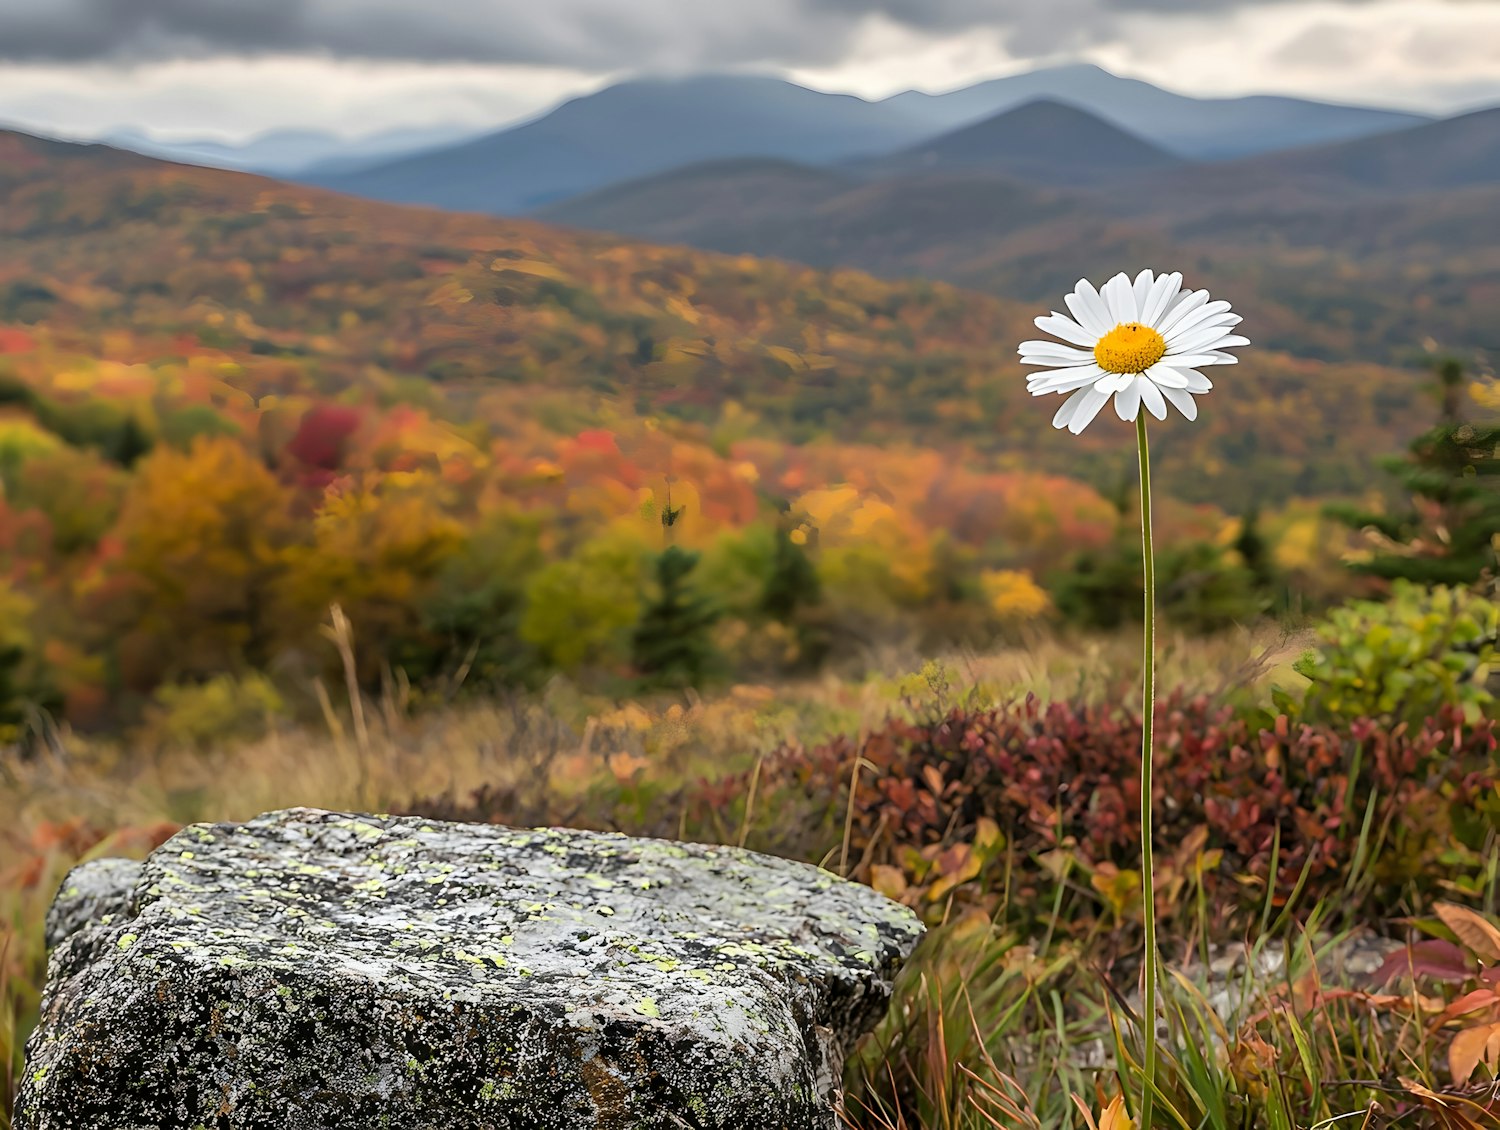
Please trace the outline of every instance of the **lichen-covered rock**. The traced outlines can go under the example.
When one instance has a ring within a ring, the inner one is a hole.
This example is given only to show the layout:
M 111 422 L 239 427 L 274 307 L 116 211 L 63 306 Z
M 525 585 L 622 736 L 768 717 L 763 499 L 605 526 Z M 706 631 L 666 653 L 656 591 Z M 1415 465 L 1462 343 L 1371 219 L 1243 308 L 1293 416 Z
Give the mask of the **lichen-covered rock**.
M 133 891 L 133 916 L 67 930 L 53 957 L 40 1023 L 29 1044 L 17 1125 L 23 1129 L 323 1130 L 388 1127 L 404 1130 L 711 1130 L 832 1130 L 832 1096 L 844 1052 L 884 1009 L 893 976 L 922 931 L 913 915 L 870 891 L 808 866 L 739 851 L 573 831 L 531 831 L 293 809 L 249 822 L 188 827 L 150 856 Z
M 103 924 L 132 915 L 134 894 L 143 870 L 143 865 L 133 860 L 108 858 L 83 863 L 72 869 L 64 880 L 46 918 L 45 939 L 48 949 L 56 947 L 67 937 L 85 926 Z

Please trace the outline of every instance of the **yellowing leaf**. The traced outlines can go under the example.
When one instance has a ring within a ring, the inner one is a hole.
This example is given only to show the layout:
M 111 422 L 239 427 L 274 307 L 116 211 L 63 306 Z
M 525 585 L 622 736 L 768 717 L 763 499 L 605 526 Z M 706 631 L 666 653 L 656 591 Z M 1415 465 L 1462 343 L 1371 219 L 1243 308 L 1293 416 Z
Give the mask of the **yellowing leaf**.
M 973 846 L 976 853 L 983 859 L 987 860 L 1003 849 L 1005 845 L 1003 835 L 997 823 L 989 817 L 980 817 L 976 823 Z
M 1142 884 L 1140 872 L 1133 870 L 1118 870 L 1102 863 L 1091 877 L 1091 886 L 1103 896 L 1116 918 L 1123 918 L 1140 907 L 1142 895 Z
M 898 868 L 886 865 L 873 865 L 871 868 L 870 885 L 878 893 L 893 900 L 898 900 L 906 893 L 907 883 L 904 873 Z
M 927 896 L 929 901 L 937 902 L 954 888 L 978 876 L 981 870 L 981 861 L 967 845 L 960 845 L 942 853 L 938 861 L 940 877 L 929 890 Z
M 1126 1109 L 1123 1095 L 1116 1095 L 1103 1112 L 1098 1124 L 1098 1130 L 1134 1130 L 1134 1124 Z

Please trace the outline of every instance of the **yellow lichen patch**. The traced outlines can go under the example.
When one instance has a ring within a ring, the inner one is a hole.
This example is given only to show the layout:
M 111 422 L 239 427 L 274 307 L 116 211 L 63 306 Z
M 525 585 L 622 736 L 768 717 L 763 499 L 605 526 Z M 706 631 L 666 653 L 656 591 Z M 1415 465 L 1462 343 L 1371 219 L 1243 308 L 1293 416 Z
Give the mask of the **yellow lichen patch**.
M 1167 348 L 1165 340 L 1159 332 L 1152 328 L 1136 322 L 1129 322 L 1117 326 L 1102 337 L 1094 347 L 1094 356 L 1099 366 L 1108 372 L 1124 374 L 1140 374 L 1164 358 Z

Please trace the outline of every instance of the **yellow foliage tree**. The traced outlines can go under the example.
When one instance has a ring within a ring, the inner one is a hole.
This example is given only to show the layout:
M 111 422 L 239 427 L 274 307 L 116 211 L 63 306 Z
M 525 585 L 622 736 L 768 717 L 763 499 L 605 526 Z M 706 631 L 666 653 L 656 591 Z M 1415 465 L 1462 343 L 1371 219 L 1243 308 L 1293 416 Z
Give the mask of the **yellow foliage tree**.
M 188 680 L 266 662 L 279 632 L 272 597 L 295 532 L 287 492 L 261 462 L 239 444 L 225 437 L 200 438 L 186 453 L 161 448 L 142 461 L 128 493 L 117 531 L 121 547 L 112 572 L 118 583 L 100 591 L 104 620 L 118 633 L 122 674 L 129 686 L 148 687 L 167 675 Z
M 283 591 L 289 612 L 297 623 L 320 620 L 333 602 L 341 605 L 354 628 L 355 650 L 362 674 L 372 678 L 403 642 L 419 633 L 421 595 L 440 567 L 464 544 L 464 527 L 444 512 L 428 478 L 403 476 L 396 487 L 378 482 L 331 495 L 313 522 L 313 543 L 293 549 Z

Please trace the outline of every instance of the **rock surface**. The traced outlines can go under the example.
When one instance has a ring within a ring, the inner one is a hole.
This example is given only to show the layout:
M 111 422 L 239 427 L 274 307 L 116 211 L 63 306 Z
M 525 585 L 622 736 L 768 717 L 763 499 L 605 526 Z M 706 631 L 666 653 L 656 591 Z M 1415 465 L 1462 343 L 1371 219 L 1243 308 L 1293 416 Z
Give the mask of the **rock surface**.
M 807 866 L 742 851 L 558 830 L 529 831 L 293 809 L 240 824 L 190 826 L 158 849 L 143 866 L 122 916 L 113 897 L 94 900 L 109 917 L 82 926 L 84 890 L 107 873 L 92 870 L 64 887 L 41 1021 L 29 1044 L 17 1125 L 22 1130 L 181 1128 L 185 1130 L 323 1130 L 388 1127 L 404 1130 L 678 1130 L 833 1130 L 833 1097 L 844 1053 L 884 1010 L 893 976 L 922 932 L 913 914 L 868 890 Z

